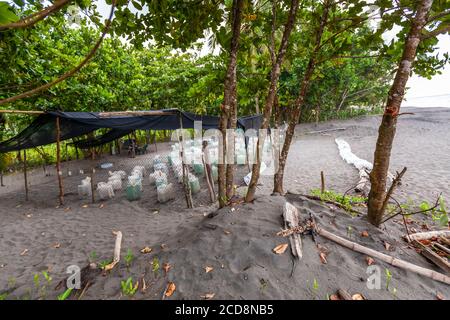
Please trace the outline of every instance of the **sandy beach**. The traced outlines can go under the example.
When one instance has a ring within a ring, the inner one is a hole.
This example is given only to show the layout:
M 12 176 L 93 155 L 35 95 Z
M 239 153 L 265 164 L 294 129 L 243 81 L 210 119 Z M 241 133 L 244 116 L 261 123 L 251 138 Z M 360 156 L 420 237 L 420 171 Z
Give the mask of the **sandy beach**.
M 366 257 L 319 237 L 315 240 L 328 250 L 327 265 L 320 261 L 316 242 L 309 236 L 304 236 L 304 258 L 298 262 L 292 275 L 292 260 L 288 252 L 279 256 L 271 251 L 275 246 L 289 241 L 275 234 L 283 227 L 281 215 L 283 204 L 287 200 L 295 205 L 305 217 L 313 211 L 323 228 L 377 250 L 430 269 L 440 271 L 400 239 L 405 232 L 403 225 L 395 219 L 378 229 L 368 224 L 364 217 L 353 217 L 331 206 L 307 199 L 295 194 L 306 194 L 320 186 L 320 172 L 324 170 L 327 189 L 343 193 L 358 182 L 358 171 L 340 158 L 335 141 L 337 137 L 345 139 L 358 157 L 372 161 L 380 116 L 367 116 L 356 119 L 299 125 L 289 155 L 285 178 L 286 197 L 272 196 L 272 177 L 262 177 L 255 203 L 238 205 L 217 211 L 217 206 L 210 206 L 205 182 L 201 179 L 202 191 L 194 196 L 195 209 L 187 210 L 181 186 L 176 181 L 177 199 L 161 205 L 156 201 L 156 189 L 145 180 L 143 198 L 131 203 L 121 193 L 112 200 L 90 203 L 89 199 L 79 199 L 76 187 L 84 176 L 80 173 L 105 162 L 112 162 L 115 170 L 131 170 L 134 165 L 150 163 L 155 152 L 132 159 L 122 156 L 109 156 L 96 161 L 72 161 L 63 164 L 65 206 L 57 207 L 57 184 L 54 168 L 49 167 L 50 176 L 44 176 L 41 168 L 30 171 L 30 201 L 25 201 L 22 173 L 12 174 L 4 178 L 5 186 L 0 189 L 0 294 L 5 293 L 9 299 L 55 299 L 63 290 L 55 290 L 56 285 L 66 277 L 66 268 L 71 265 L 85 266 L 92 262 L 98 263 L 112 258 L 114 243 L 113 229 L 123 232 L 122 259 L 130 249 L 134 258 L 128 267 L 123 260 L 108 275 L 99 275 L 83 294 L 83 299 L 130 299 L 121 293 L 121 281 L 130 277 L 139 282 L 139 289 L 132 299 L 161 299 L 169 281 L 176 284 L 176 291 L 169 299 L 200 299 L 206 296 L 215 299 L 325 299 L 340 288 L 363 295 L 367 299 L 436 299 L 437 293 L 450 299 L 449 286 L 378 261 L 383 277 L 381 290 L 369 290 L 366 285 Z M 432 203 L 441 192 L 448 204 L 450 200 L 450 108 L 405 108 L 403 112 L 414 113 L 400 116 L 391 161 L 390 172 L 400 171 L 405 166 L 408 170 L 396 194 L 399 200 L 416 205 L 425 200 Z M 421 232 L 425 220 L 430 228 L 436 227 L 431 220 L 421 217 L 411 221 L 411 227 Z M 107 170 L 96 169 L 96 181 L 107 180 Z M 237 178 L 239 183 L 248 171 L 246 166 L 239 166 Z M 386 267 L 392 275 L 388 288 L 384 276 Z M 160 154 L 168 151 L 168 143 L 157 147 Z M 152 253 L 142 254 L 139 250 L 150 246 Z M 43 270 L 53 278 L 49 282 L 42 277 Z M 344 130 L 313 133 L 334 128 Z M 36 274 L 41 274 L 39 283 L 33 280 Z M 361 237 L 362 231 L 367 231 L 370 237 Z

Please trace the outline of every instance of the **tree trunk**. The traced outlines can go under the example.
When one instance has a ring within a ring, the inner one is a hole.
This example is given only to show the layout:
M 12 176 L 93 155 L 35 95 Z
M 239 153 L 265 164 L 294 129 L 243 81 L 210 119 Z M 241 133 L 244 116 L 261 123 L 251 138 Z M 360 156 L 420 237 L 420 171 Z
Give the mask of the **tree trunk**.
M 406 86 L 411 70 L 411 66 L 415 58 L 417 48 L 420 42 L 420 35 L 426 23 L 433 0 L 422 0 L 418 6 L 415 16 L 411 22 L 411 28 L 406 39 L 403 52 L 395 78 L 390 90 L 381 124 L 379 128 L 378 136 L 374 156 L 373 168 L 370 174 L 371 189 L 369 193 L 368 206 L 368 218 L 370 222 L 376 226 L 380 225 L 383 219 L 383 215 L 385 210 L 385 203 L 388 171 L 392 146 L 396 130 L 397 118 L 404 95 Z
M 294 103 L 293 111 L 290 118 L 282 150 L 279 158 L 277 171 L 274 176 L 274 185 L 273 194 L 284 194 L 283 185 L 283 181 L 284 171 L 291 143 L 295 132 L 295 128 L 299 121 L 305 97 L 308 91 L 310 83 L 315 67 L 316 59 L 319 52 L 323 33 L 328 19 L 329 8 L 327 0 L 324 4 L 324 11 L 321 17 L 321 20 L 316 35 L 315 47 L 310 57 L 300 88 L 299 94 Z
M 292 0 L 288 18 L 285 26 L 281 43 L 277 55 L 275 64 L 272 65 L 268 95 L 265 102 L 263 114 L 263 119 L 261 127 L 261 130 L 266 130 L 269 125 L 272 113 L 272 110 L 276 95 L 277 87 L 281 70 L 281 66 L 284 60 L 290 36 L 295 23 L 299 5 L 299 0 Z M 257 149 L 257 161 L 252 167 L 252 176 L 245 199 L 246 202 L 250 202 L 254 200 L 256 189 L 260 174 L 260 169 L 261 165 L 260 158 L 260 142 L 258 138 Z
M 221 159 L 219 159 L 218 170 L 219 204 L 220 208 L 226 206 L 229 198 L 233 195 L 234 179 L 234 160 L 232 164 L 226 164 L 227 150 L 227 136 L 226 132 L 227 127 L 236 128 L 237 114 L 237 95 L 236 90 L 237 82 L 236 77 L 237 61 L 241 24 L 241 17 L 243 4 L 243 0 L 233 0 L 231 12 L 232 32 L 232 37 L 230 51 L 230 56 L 224 86 L 224 100 L 221 109 L 221 113 L 219 123 L 219 129 L 222 134 L 222 138 Z M 234 147 L 234 142 L 231 146 Z

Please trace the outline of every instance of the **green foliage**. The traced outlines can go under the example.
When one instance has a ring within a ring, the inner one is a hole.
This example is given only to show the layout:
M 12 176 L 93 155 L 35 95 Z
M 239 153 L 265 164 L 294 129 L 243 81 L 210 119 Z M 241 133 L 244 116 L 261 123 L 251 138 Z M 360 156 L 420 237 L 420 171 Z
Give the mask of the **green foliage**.
M 8 296 L 8 293 L 4 293 L 0 294 L 0 301 L 6 300 Z
M 340 194 L 330 190 L 326 190 L 322 193 L 320 189 L 314 189 L 310 191 L 313 196 L 321 197 L 320 198 L 324 201 L 331 201 L 339 203 L 348 211 L 350 211 L 354 205 L 362 204 L 367 202 L 367 198 L 366 197 L 347 195 Z
M 73 289 L 71 288 L 69 288 L 65 290 L 65 292 L 59 295 L 58 294 L 57 300 L 65 300 L 69 297 L 72 292 Z
M 129 268 L 134 259 L 135 258 L 131 249 L 128 249 L 127 252 L 126 256 L 124 257 L 126 264 L 127 268 Z
M 160 267 L 160 263 L 158 257 L 155 256 L 152 261 L 152 270 L 156 275 L 159 271 Z
M 385 269 L 386 281 L 386 290 L 389 290 L 389 286 L 391 282 L 392 278 L 392 274 L 388 268 Z
M 121 286 L 122 294 L 126 295 L 127 296 L 134 296 L 138 288 L 138 282 L 135 283 L 137 284 L 133 284 L 133 280 L 132 277 L 129 277 L 126 281 L 122 280 L 121 282 Z
M 19 18 L 14 12 L 7 2 L 1 1 L 0 4 L 0 24 L 4 24 L 17 21 Z
M 106 266 L 112 262 L 112 260 L 104 260 L 100 262 L 99 265 L 100 269 L 104 269 Z

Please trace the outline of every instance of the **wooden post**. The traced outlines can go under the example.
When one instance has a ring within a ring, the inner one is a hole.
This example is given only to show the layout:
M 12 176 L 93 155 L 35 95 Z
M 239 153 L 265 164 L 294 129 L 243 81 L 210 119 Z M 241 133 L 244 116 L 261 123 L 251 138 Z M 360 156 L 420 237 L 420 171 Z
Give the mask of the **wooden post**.
M 157 152 L 157 138 L 156 129 L 154 132 L 154 138 L 155 152 Z
M 3 169 L 0 173 L 0 185 L 1 187 L 5 187 L 4 183 L 3 182 L 3 178 L 4 174 Z
M 324 173 L 325 172 L 321 171 L 321 191 L 322 195 L 324 193 L 326 189 L 325 188 L 325 180 Z
M 209 142 L 205 141 L 203 143 L 203 149 L 202 160 L 205 172 L 205 175 L 210 195 L 211 202 L 214 203 L 216 200 L 214 189 L 214 182 L 213 180 L 211 167 L 209 159 L 209 154 L 205 153 L 208 143 Z
M 60 141 L 61 137 L 60 124 L 60 119 L 58 116 L 56 119 L 56 133 L 57 153 L 56 165 L 59 188 L 59 201 L 60 205 L 64 205 L 64 193 L 62 176 L 61 167 L 61 150 Z
M 24 175 L 25 193 L 25 200 L 27 201 L 29 200 L 28 195 L 28 187 L 27 170 L 27 155 L 26 150 L 24 150 L 23 157 L 23 169 Z
M 92 168 L 91 173 L 91 195 L 92 203 L 95 203 L 95 199 L 94 186 L 94 178 L 95 170 L 96 169 Z
M 179 136 L 181 155 L 182 164 L 183 176 L 183 183 L 185 194 L 188 209 L 189 208 L 193 208 L 193 204 L 191 191 L 188 179 L 188 169 L 184 161 L 183 135 L 181 130 L 181 134 Z M 180 129 L 184 129 L 183 128 L 182 118 L 179 113 L 178 116 L 180 125 Z

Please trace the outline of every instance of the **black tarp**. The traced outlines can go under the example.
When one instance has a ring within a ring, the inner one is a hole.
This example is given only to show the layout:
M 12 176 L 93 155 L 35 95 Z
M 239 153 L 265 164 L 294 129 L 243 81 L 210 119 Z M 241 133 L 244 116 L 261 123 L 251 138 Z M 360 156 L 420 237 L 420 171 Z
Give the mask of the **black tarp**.
M 182 121 L 183 128 L 194 128 L 194 121 L 202 121 L 202 129 L 213 129 L 218 128 L 219 121 L 219 117 L 215 116 L 206 116 L 180 111 L 176 109 L 159 110 L 168 114 L 167 115 L 123 116 L 103 116 L 95 112 L 67 112 L 51 111 L 38 116 L 29 126 L 16 136 L 6 141 L 0 143 L 0 153 L 15 151 L 36 147 L 49 144 L 56 142 L 56 118 L 60 117 L 61 141 L 84 135 L 99 129 L 106 128 L 112 129 L 101 137 L 99 145 L 107 143 L 127 134 L 135 130 L 174 130 L 180 128 L 180 117 Z M 261 115 L 256 115 L 238 119 L 238 126 L 244 130 L 252 128 L 259 129 L 262 117 Z M 84 139 L 85 145 L 89 145 L 88 141 Z

